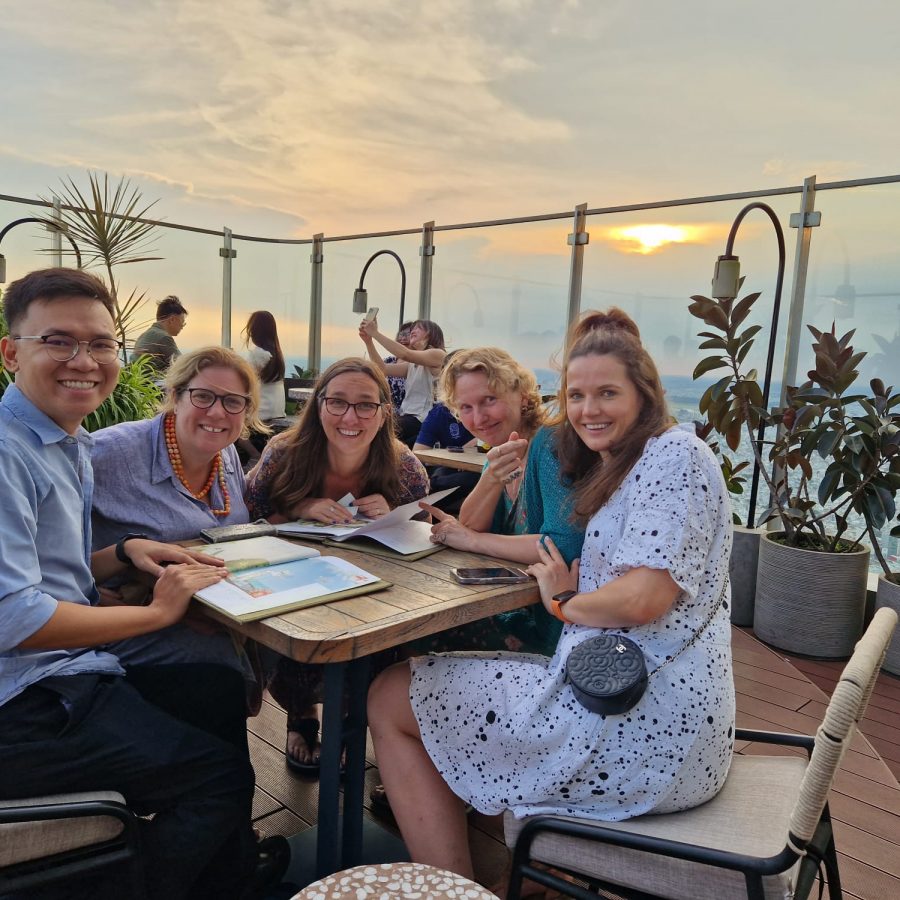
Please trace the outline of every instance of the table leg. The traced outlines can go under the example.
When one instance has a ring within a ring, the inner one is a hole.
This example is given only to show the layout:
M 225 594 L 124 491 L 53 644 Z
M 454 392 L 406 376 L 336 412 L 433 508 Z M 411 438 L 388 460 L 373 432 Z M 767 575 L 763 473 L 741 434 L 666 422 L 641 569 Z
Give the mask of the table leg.
M 369 665 L 369 659 L 365 657 L 348 662 L 334 663 L 325 665 L 319 797 L 317 824 L 316 875 L 321 877 L 359 863 L 362 849 L 362 820 L 365 767 L 366 711 Z M 345 786 L 343 826 L 340 832 L 340 759 L 345 747 L 347 773 Z M 343 700 L 346 685 L 348 695 L 348 705 L 346 722 L 343 715 Z

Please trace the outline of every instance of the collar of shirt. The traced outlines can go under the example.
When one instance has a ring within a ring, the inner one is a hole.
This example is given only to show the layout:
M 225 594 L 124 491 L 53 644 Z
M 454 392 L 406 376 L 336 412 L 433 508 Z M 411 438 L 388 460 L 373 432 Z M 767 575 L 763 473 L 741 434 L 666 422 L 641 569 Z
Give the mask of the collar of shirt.
M 30 399 L 25 396 L 14 383 L 7 387 L 0 401 L 2 408 L 35 434 L 39 441 L 45 446 L 63 442 L 72 437 L 63 429 L 34 405 Z M 84 427 L 80 427 L 73 438 L 88 450 L 94 441 Z

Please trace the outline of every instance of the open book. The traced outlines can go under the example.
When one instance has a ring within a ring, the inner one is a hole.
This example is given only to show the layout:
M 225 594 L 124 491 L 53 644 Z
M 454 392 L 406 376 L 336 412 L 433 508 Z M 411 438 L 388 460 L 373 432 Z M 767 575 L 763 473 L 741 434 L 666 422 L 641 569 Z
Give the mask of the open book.
M 202 552 L 224 560 L 230 573 L 227 579 L 196 593 L 198 599 L 237 621 L 246 622 L 333 600 L 386 588 L 388 583 L 339 558 L 322 556 L 318 550 L 273 537 L 258 537 L 201 547 Z
M 419 521 L 412 521 L 412 517 L 421 512 L 419 502 L 433 504 L 455 491 L 453 487 L 397 507 L 380 519 L 357 518 L 349 525 L 332 525 L 306 520 L 301 520 L 277 525 L 276 530 L 280 534 L 318 538 L 328 538 L 336 542 L 344 542 L 353 539 L 353 548 L 358 538 L 368 538 L 382 544 L 401 555 L 416 555 L 433 552 L 443 547 L 430 542 L 431 524 Z

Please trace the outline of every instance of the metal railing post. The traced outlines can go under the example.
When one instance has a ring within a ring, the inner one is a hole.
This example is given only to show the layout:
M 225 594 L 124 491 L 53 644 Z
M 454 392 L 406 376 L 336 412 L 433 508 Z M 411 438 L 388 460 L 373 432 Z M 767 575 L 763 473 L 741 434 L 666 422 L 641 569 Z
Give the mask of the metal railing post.
M 58 226 L 56 229 L 48 229 L 50 232 L 50 240 L 51 262 L 52 267 L 62 267 L 62 230 L 64 226 L 62 222 L 61 211 L 61 203 L 60 198 L 54 195 L 51 216 Z
M 815 212 L 816 176 L 805 178 L 801 195 L 800 211 L 791 215 L 790 226 L 798 230 L 793 268 L 791 295 L 786 332 L 785 358 L 783 371 L 780 404 L 784 406 L 786 386 L 796 384 L 800 344 L 802 333 L 805 296 L 812 228 L 821 225 L 821 212 Z
M 423 223 L 422 234 L 422 243 L 419 249 L 421 259 L 418 310 L 418 318 L 422 320 L 429 320 L 431 316 L 432 274 L 433 259 L 435 251 L 434 240 L 434 221 Z
M 584 248 L 589 242 L 589 234 L 586 230 L 586 218 L 587 202 L 576 206 L 574 211 L 573 232 L 568 235 L 567 242 L 572 248 L 571 254 L 568 299 L 567 328 L 579 317 L 581 306 L 582 280 Z
M 232 282 L 232 260 L 237 256 L 237 251 L 232 248 L 232 230 L 227 227 L 223 227 L 223 245 L 219 250 L 219 254 L 223 259 L 222 302 L 221 343 L 224 347 L 231 347 Z
M 322 290 L 323 286 L 323 245 L 324 232 L 313 235 L 312 251 L 310 256 L 311 268 L 310 308 L 308 338 L 307 368 L 317 373 L 321 365 Z

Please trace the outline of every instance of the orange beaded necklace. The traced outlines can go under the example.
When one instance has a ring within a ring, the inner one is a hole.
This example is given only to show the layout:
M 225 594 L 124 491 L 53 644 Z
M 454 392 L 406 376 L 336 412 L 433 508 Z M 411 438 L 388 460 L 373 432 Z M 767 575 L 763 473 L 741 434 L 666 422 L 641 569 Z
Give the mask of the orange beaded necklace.
M 187 480 L 176 436 L 175 417 L 174 413 L 168 413 L 164 419 L 164 428 L 166 448 L 173 471 L 187 491 L 196 499 L 201 500 L 207 497 L 217 476 L 224 501 L 223 509 L 210 508 L 213 514 L 219 516 L 227 516 L 231 509 L 230 496 L 226 484 L 221 452 L 216 453 L 208 478 L 203 488 L 198 493 L 192 490 Z

